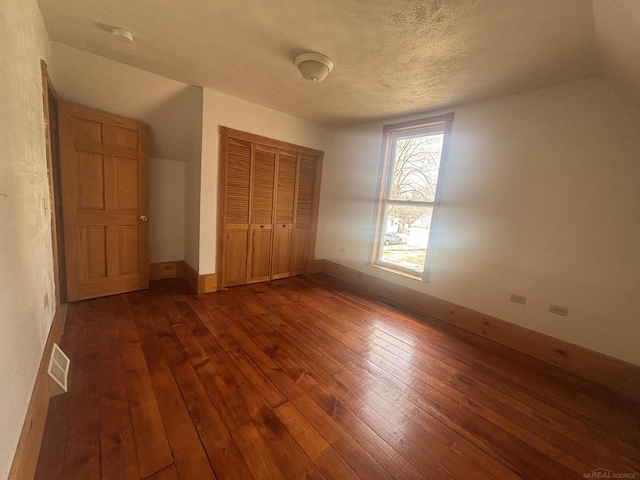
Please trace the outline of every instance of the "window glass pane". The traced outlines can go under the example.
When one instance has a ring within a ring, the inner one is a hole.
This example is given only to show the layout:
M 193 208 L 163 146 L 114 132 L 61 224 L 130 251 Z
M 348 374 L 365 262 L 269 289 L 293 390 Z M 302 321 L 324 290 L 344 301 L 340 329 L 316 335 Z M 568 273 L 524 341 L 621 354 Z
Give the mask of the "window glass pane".
M 394 156 L 393 173 L 388 198 L 395 200 L 430 202 L 434 201 L 444 135 L 442 131 L 408 135 L 399 135 L 395 137 L 392 151 Z
M 414 206 L 386 205 L 386 215 L 384 223 L 384 234 L 381 238 L 380 247 L 379 261 L 401 269 L 420 274 L 424 269 L 433 209 L 431 206 Z

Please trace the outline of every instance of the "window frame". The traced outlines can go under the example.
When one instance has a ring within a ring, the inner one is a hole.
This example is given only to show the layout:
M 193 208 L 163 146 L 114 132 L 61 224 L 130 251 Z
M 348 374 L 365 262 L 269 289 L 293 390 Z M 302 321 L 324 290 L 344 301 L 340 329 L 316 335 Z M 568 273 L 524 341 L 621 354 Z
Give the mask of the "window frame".
M 428 282 L 431 255 L 430 254 L 431 249 L 427 247 L 426 255 L 422 274 L 382 260 L 381 255 L 385 232 L 385 210 L 390 201 L 394 204 L 417 204 L 414 206 L 431 206 L 433 211 L 428 245 L 432 245 L 431 240 L 433 231 L 437 229 L 437 222 L 439 207 L 441 203 L 442 187 L 446 168 L 449 145 L 454 117 L 454 112 L 432 116 L 383 126 L 383 139 L 376 206 L 374 225 L 374 235 L 370 257 L 372 266 L 413 278 Z M 443 140 L 434 198 L 432 202 L 412 201 L 399 201 L 388 198 L 392 179 L 394 162 L 390 155 L 395 151 L 394 144 L 397 134 L 427 128 L 436 126 L 443 126 Z

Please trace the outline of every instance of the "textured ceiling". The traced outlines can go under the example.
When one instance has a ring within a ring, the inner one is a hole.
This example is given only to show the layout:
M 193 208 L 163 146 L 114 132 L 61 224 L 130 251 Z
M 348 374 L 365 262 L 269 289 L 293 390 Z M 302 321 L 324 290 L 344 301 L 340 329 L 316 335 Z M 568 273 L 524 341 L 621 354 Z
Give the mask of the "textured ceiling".
M 577 80 L 598 75 L 598 57 L 592 0 L 267 0 L 38 0 L 51 39 L 190 84 L 203 86 L 333 127 L 374 119 L 441 108 Z M 308 50 L 327 54 L 336 66 L 325 82 L 315 84 L 304 81 L 293 63 L 295 56 Z M 118 43 L 108 32 L 107 25 L 129 29 L 137 39 L 133 44 Z

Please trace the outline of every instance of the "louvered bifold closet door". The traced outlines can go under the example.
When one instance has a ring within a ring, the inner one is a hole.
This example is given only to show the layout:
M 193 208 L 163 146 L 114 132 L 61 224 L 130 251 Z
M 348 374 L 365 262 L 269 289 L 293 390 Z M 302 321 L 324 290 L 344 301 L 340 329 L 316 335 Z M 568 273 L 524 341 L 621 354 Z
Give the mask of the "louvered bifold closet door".
M 323 152 L 220 126 L 221 141 L 219 187 L 218 246 L 217 252 L 219 288 L 265 281 L 310 273 L 314 265 L 313 258 L 317 226 L 319 187 Z
M 224 176 L 224 188 L 225 192 L 224 203 L 223 270 L 222 287 L 245 284 L 247 280 L 247 257 L 249 241 L 250 209 L 250 190 L 252 143 L 228 138 L 226 144 L 226 162 Z
M 271 279 L 284 278 L 290 276 L 291 256 L 291 244 L 295 203 L 295 192 L 298 157 L 297 153 L 288 152 L 280 150 L 278 156 L 277 165 L 275 218 L 274 222 Z
M 308 273 L 313 256 L 312 247 L 312 228 L 315 224 L 314 193 L 314 189 L 316 178 L 316 168 L 318 161 L 318 157 L 301 153 L 298 166 L 294 224 L 292 233 L 291 250 L 291 275 L 296 275 Z
M 270 280 L 271 268 L 271 254 L 273 227 L 274 201 L 274 185 L 277 149 L 254 144 L 254 155 L 252 164 L 251 183 L 249 259 L 248 283 Z

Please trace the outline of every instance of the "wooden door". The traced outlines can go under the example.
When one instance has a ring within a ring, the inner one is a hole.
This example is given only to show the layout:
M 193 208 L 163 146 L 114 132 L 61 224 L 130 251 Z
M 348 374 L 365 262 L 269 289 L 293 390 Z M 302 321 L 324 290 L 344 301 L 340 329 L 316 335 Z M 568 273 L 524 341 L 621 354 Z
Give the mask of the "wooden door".
M 222 221 L 223 225 L 221 283 L 223 287 L 246 284 L 247 280 L 247 264 L 249 240 L 251 160 L 252 156 L 252 143 L 232 138 L 228 138 L 223 143 L 224 152 L 221 172 L 222 202 Z
M 58 107 L 61 181 L 63 212 L 67 299 L 73 301 L 148 288 L 148 129 L 146 125 L 132 120 L 59 101 Z
M 317 198 L 316 185 L 316 169 L 318 165 L 318 157 L 301 153 L 298 165 L 294 224 L 292 233 L 291 252 L 291 275 L 298 275 L 308 273 L 313 259 L 315 242 L 313 242 L 315 235 L 316 216 L 317 208 L 316 202 Z
M 251 201 L 250 205 L 251 215 L 251 229 L 248 264 L 248 283 L 259 282 L 270 279 L 272 234 L 273 234 L 274 183 L 276 163 L 276 149 L 254 144 L 251 179 Z
M 298 158 L 297 154 L 280 150 L 278 155 L 277 166 L 275 217 L 274 223 L 271 279 L 284 278 L 290 276 L 291 262 L 291 246 L 295 200 L 296 175 Z

